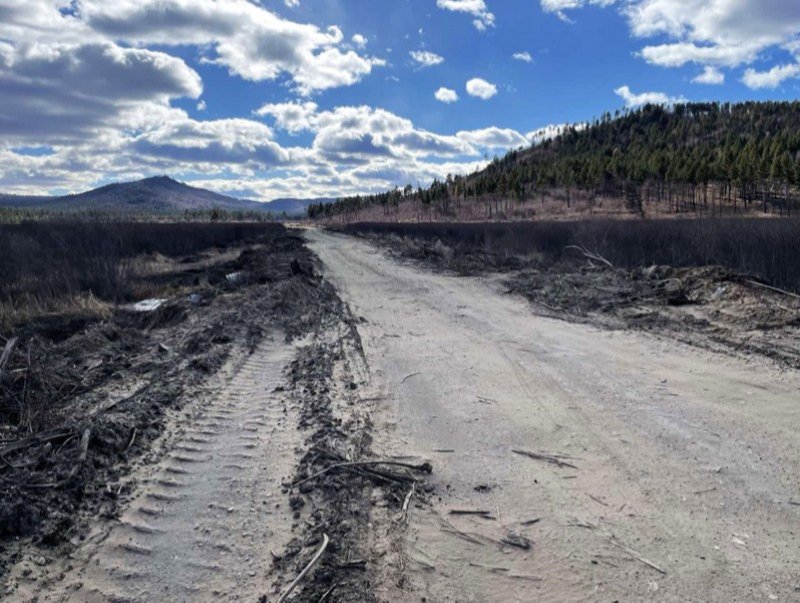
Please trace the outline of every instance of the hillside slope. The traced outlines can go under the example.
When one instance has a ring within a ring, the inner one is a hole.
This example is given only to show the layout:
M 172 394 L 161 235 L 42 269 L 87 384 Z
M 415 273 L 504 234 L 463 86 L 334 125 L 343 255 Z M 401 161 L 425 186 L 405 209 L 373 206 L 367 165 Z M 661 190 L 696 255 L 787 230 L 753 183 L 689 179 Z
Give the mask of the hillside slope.
M 538 198 L 541 206 L 555 200 L 569 208 L 579 202 L 589 209 L 598 198 L 616 198 L 628 213 L 645 214 L 648 209 L 665 213 L 758 211 L 762 213 L 796 213 L 800 204 L 800 102 L 749 102 L 740 104 L 694 103 L 667 107 L 652 105 L 614 115 L 607 114 L 582 128 L 570 127 L 553 139 L 526 149 L 514 150 L 475 173 L 434 182 L 428 189 L 400 189 L 379 195 L 346 198 L 329 207 L 311 207 L 310 215 L 357 214 L 371 207 L 391 208 L 409 200 L 419 205 L 419 215 L 453 216 L 463 202 L 478 201 L 486 203 L 486 218 L 496 218 L 506 203 L 513 207 Z

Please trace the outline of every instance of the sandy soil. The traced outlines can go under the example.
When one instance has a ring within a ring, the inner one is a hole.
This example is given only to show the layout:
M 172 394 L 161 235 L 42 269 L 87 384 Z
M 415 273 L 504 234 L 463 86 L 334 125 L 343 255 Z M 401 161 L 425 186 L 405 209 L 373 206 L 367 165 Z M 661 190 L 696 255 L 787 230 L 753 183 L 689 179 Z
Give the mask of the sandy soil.
M 536 315 L 528 301 L 503 292 L 498 279 L 449 277 L 398 263 L 361 240 L 310 230 L 307 236 L 356 318 L 370 374 L 368 387 L 379 401 L 374 413 L 374 452 L 383 455 L 423 455 L 433 459 L 435 494 L 427 501 L 415 497 L 401 547 L 378 563 L 375 595 L 385 601 L 632 601 L 800 601 L 800 552 L 797 539 L 800 432 L 799 376 L 761 359 L 716 354 L 645 333 L 608 331 Z M 450 514 L 454 510 L 485 511 L 483 516 Z M 383 552 L 387 544 L 375 535 L 374 550 Z M 546 454 L 551 462 L 512 451 Z

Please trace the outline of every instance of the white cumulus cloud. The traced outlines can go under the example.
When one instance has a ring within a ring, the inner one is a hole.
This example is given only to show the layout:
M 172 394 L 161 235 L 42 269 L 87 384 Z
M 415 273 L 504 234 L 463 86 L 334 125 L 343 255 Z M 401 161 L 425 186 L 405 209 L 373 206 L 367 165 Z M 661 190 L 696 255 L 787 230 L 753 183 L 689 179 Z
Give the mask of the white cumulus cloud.
M 532 62 L 532 57 L 530 53 L 526 51 L 517 52 L 512 55 L 512 58 L 516 60 L 528 63 Z
M 417 50 L 409 53 L 416 64 L 421 67 L 429 67 L 439 65 L 444 62 L 444 58 L 437 54 L 429 51 Z
M 708 64 L 701 73 L 691 80 L 694 83 L 710 85 L 722 85 L 725 81 L 725 75 L 717 68 Z
M 449 104 L 449 103 L 453 103 L 459 100 L 459 96 L 455 90 L 444 87 L 440 87 L 434 94 L 435 97 L 438 101 Z
M 466 84 L 466 90 L 469 95 L 485 100 L 488 100 L 497 94 L 497 87 L 493 84 L 481 78 L 472 78 Z
M 473 17 L 473 26 L 480 31 L 484 31 L 489 28 L 494 26 L 495 22 L 495 16 L 488 8 L 483 0 L 437 0 L 437 6 L 441 9 L 469 14 Z
M 776 88 L 786 80 L 800 77 L 800 63 L 795 63 L 791 64 L 779 65 L 773 67 L 767 71 L 757 71 L 753 69 L 747 69 L 743 75 L 742 82 L 748 87 L 752 89 L 772 89 Z
M 669 105 L 679 103 L 685 100 L 681 97 L 673 97 L 661 92 L 653 92 L 633 93 L 628 86 L 622 86 L 614 90 L 615 94 L 624 100 L 627 107 L 634 108 L 647 104 L 662 105 Z

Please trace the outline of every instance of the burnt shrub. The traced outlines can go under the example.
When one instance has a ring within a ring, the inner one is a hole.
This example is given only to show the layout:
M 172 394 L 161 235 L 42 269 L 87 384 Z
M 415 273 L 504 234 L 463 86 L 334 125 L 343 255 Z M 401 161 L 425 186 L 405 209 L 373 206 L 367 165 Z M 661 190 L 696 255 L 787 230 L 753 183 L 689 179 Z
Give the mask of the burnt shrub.
M 169 257 L 184 256 L 214 247 L 223 247 L 242 242 L 250 242 L 261 236 L 282 231 L 282 225 L 271 223 L 155 223 L 112 221 L 77 221 L 32 221 L 15 224 L 0 224 L 0 304 L 7 310 L 37 307 L 45 309 L 55 301 L 81 295 L 88 295 L 104 301 L 115 302 L 131 300 L 134 292 L 129 261 L 138 255 L 156 253 Z
M 609 220 L 497 223 L 357 223 L 340 227 L 346 232 L 353 234 L 395 235 L 433 243 L 440 241 L 460 253 L 476 249 L 492 254 L 542 254 L 553 260 L 559 260 L 571 253 L 566 247 L 577 244 L 603 256 L 617 266 L 630 269 L 658 264 L 682 267 L 717 265 L 759 278 L 775 286 L 800 292 L 800 219 L 748 218 L 725 219 Z

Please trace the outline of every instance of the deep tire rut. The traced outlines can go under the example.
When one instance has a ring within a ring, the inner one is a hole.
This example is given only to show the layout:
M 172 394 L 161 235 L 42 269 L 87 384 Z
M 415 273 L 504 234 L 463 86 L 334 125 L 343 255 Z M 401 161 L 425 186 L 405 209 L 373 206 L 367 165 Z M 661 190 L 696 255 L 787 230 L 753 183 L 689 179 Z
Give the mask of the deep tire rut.
M 160 601 L 254 601 L 266 588 L 274 551 L 280 551 L 290 539 L 291 513 L 281 491 L 281 483 L 292 474 L 296 463 L 297 413 L 281 392 L 284 371 L 297 349 L 276 340 L 265 340 L 253 353 L 228 370 L 216 394 L 189 414 L 170 451 L 162 458 L 120 519 L 91 551 L 87 546 L 73 556 L 87 559 L 83 568 L 67 574 L 60 596 L 45 596 L 44 600 L 141 602 Z

